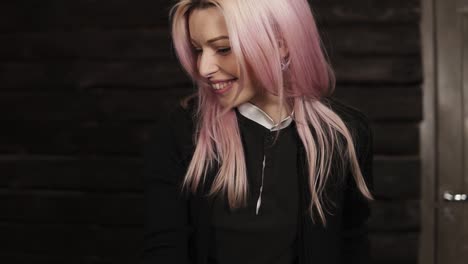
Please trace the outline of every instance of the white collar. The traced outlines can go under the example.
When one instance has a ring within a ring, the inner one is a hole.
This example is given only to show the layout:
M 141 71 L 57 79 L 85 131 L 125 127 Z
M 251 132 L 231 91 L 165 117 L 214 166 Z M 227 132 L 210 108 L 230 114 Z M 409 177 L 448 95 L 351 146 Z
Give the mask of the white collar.
M 294 113 L 294 109 L 291 114 L 282 120 L 282 121 L 275 125 L 273 119 L 266 113 L 261 109 L 250 102 L 246 102 L 236 107 L 240 113 L 247 118 L 263 126 L 271 131 L 274 131 L 282 129 L 290 125 L 293 120 L 292 116 Z

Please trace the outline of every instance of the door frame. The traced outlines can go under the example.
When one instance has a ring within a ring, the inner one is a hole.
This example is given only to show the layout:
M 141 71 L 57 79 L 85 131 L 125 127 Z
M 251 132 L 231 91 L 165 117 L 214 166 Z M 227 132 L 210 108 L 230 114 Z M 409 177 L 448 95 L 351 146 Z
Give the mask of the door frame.
M 437 198 L 436 166 L 437 162 L 437 141 L 436 134 L 437 102 L 436 89 L 437 79 L 436 60 L 437 56 L 436 41 L 436 33 L 435 0 L 421 0 L 421 40 L 422 54 L 423 76 L 423 120 L 420 125 L 420 147 L 421 169 L 421 204 L 420 208 L 421 222 L 421 230 L 419 242 L 419 264 L 435 264 L 437 254 L 436 237 L 436 221 L 437 217 L 435 205 Z

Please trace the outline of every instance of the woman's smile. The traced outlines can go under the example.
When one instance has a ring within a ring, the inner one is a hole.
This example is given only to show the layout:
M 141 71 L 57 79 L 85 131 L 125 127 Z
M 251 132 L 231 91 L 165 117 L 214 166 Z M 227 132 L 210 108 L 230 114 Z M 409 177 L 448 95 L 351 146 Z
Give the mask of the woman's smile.
M 230 90 L 234 85 L 237 79 L 232 79 L 234 80 L 223 81 L 225 82 L 219 82 L 212 84 L 213 91 L 217 94 L 223 94 Z

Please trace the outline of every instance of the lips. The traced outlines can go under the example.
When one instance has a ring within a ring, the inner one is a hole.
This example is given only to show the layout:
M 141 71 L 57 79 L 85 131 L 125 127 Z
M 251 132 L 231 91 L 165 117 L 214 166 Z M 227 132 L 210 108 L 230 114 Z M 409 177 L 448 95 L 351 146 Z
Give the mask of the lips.
M 234 79 L 225 81 L 219 82 L 217 82 L 212 84 L 213 91 L 218 94 L 222 94 L 226 92 L 232 88 L 234 84 L 237 79 Z

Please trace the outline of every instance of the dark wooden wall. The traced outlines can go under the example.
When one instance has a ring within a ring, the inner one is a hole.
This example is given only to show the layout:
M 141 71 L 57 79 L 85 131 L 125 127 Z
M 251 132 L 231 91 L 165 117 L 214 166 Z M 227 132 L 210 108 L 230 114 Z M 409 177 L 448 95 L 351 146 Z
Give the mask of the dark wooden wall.
M 0 263 L 135 263 L 141 247 L 142 223 L 141 149 L 148 137 L 148 131 L 159 111 L 191 91 L 192 85 L 180 69 L 172 51 L 168 30 L 168 11 L 171 1 L 125 0 L 100 1 L 88 0 L 70 1 L 48 0 L 38 1 L 10 0 L 0 2 Z M 374 263 L 416 263 L 419 231 L 419 184 L 420 176 L 418 123 L 422 120 L 420 37 L 420 4 L 418 0 L 312 0 L 326 46 L 338 76 L 337 96 L 366 113 L 371 119 L 375 135 L 375 186 L 378 199 L 373 205 L 373 216 L 371 220 L 373 255 Z

